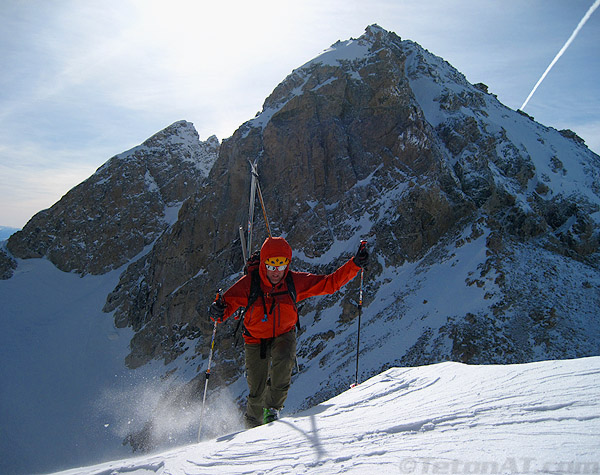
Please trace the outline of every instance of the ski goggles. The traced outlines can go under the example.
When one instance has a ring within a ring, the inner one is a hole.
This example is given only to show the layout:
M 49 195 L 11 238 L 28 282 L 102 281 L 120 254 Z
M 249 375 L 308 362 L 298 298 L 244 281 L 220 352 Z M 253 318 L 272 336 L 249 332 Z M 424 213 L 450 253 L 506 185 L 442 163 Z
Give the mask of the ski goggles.
M 284 271 L 289 263 L 289 259 L 285 257 L 274 257 L 266 259 L 265 264 L 267 270 L 272 271 Z

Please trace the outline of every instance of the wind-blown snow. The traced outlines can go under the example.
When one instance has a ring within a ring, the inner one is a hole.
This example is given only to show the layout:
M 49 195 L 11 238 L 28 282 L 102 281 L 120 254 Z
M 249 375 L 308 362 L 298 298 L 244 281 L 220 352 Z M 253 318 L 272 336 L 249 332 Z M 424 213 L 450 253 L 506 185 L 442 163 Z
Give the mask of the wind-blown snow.
M 269 425 L 158 454 L 66 471 L 62 475 L 87 474 L 238 474 L 245 473 L 278 474 L 396 473 L 401 474 L 512 473 L 600 473 L 600 404 L 600 357 L 582 359 L 499 366 L 469 366 L 457 363 L 446 363 L 414 368 L 393 368 L 328 401 L 296 415 L 283 418 Z

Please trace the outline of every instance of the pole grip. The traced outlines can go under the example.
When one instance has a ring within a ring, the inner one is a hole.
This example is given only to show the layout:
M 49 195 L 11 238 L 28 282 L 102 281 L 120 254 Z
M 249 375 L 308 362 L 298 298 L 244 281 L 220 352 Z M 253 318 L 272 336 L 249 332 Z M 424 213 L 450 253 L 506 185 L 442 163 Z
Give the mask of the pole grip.
M 359 309 L 362 309 L 363 301 L 363 287 L 364 275 L 364 271 L 361 267 L 360 279 L 360 283 L 359 300 L 359 305 L 358 303 Z

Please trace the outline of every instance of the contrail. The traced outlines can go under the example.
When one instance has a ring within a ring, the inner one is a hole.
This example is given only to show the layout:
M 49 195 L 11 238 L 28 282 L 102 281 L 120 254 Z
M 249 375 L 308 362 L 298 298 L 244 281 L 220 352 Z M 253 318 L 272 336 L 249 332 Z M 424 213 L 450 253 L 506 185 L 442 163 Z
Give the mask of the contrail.
M 600 0 L 596 0 L 586 13 L 564 45 L 547 68 L 530 93 L 520 108 L 522 110 L 523 110 L 535 92 L 538 87 L 558 60 L 563 54 L 573 41 L 579 32 L 590 17 L 593 13 L 600 5 Z

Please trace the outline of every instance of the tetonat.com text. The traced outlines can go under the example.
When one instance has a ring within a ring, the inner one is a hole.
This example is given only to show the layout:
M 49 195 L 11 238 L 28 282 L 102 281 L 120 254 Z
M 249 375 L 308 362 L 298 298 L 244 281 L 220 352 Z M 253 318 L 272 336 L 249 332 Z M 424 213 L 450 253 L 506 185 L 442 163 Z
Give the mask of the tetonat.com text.
M 443 475 L 466 474 L 523 474 L 546 473 L 569 474 L 600 474 L 600 462 L 582 461 L 545 461 L 534 458 L 525 458 L 509 457 L 500 461 L 477 461 L 453 460 L 433 458 L 404 458 L 399 465 L 399 474 L 422 474 Z

